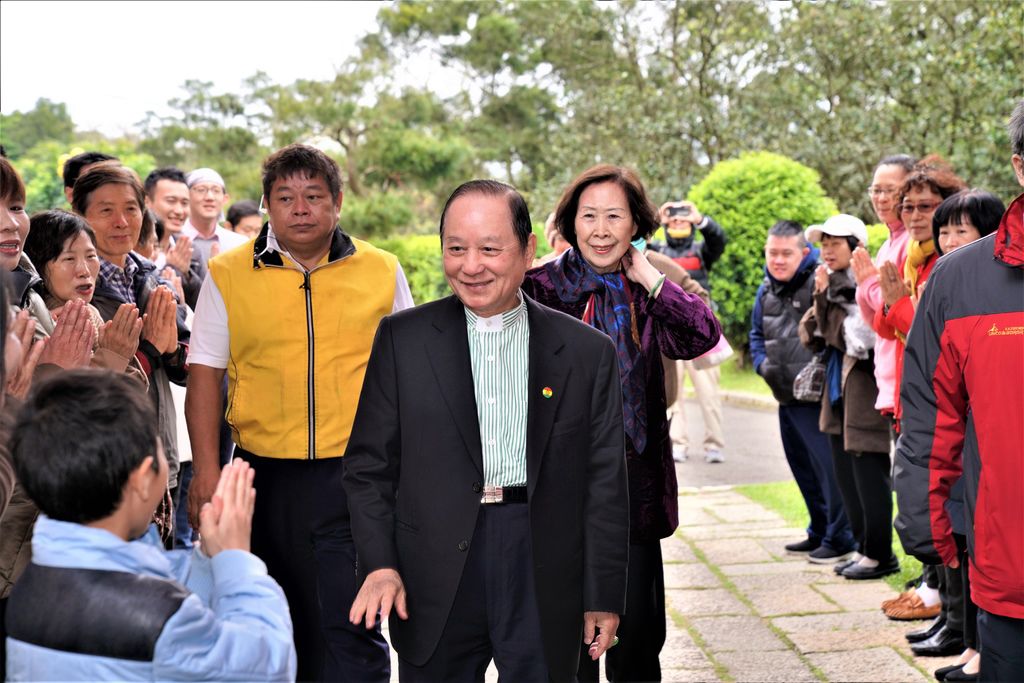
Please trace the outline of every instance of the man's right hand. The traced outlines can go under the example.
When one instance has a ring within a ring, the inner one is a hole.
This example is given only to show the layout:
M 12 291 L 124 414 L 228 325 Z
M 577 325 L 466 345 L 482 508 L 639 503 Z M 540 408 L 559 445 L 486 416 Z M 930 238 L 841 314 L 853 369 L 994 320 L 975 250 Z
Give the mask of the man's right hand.
M 355 625 L 365 620 L 366 629 L 374 628 L 379 610 L 382 619 L 388 616 L 393 608 L 399 617 L 404 620 L 408 619 L 405 588 L 400 576 L 396 569 L 382 568 L 368 574 L 353 603 L 349 616 L 350 622 Z
M 203 505 L 211 501 L 218 487 L 220 474 L 216 469 L 210 470 L 203 468 L 194 467 L 193 479 L 190 483 L 188 501 L 189 507 L 188 511 L 190 524 L 194 529 L 201 529 L 201 512 Z

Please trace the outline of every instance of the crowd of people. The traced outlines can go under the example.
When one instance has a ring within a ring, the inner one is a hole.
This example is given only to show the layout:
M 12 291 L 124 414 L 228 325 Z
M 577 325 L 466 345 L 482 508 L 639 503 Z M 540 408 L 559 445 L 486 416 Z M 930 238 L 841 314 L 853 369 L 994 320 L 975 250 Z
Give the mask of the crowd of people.
M 84 679 L 390 680 L 390 650 L 380 624 L 387 617 L 402 681 L 481 680 L 491 661 L 510 680 L 598 681 L 602 655 L 609 681 L 659 681 L 667 620 L 661 542 L 678 527 L 676 463 L 689 457 L 681 385 L 690 376 L 705 420 L 705 462 L 724 461 L 717 363 L 732 353 L 713 311 L 708 274 L 726 246 L 726 231 L 690 201 L 653 204 L 635 171 L 604 163 L 585 170 L 566 187 L 544 231 L 555 252 L 540 260 L 526 200 L 507 183 L 476 179 L 454 189 L 438 219 L 443 269 L 453 295 L 416 306 L 399 259 L 341 229 L 342 183 L 338 163 L 314 147 L 294 143 L 274 152 L 262 163 L 262 200 L 232 202 L 216 170 L 159 168 L 142 179 L 116 159 L 93 151 L 73 157 L 63 167 L 69 210 L 25 211 L 25 185 L 7 158 L 0 158 L 0 382 L 0 620 L 6 676 L 11 680 Z M 1024 473 L 1024 198 L 1005 208 L 992 193 L 969 188 L 941 158 L 882 158 L 868 189 L 874 211 L 891 233 L 872 261 L 864 222 L 844 213 L 807 228 L 782 217 L 765 235 L 765 278 L 752 305 L 751 355 L 777 400 L 784 452 L 809 514 L 807 535 L 785 547 L 852 580 L 878 579 L 899 570 L 892 548 L 892 491 L 898 498 L 897 530 L 906 551 L 925 562 L 923 577 L 882 608 L 895 619 L 935 618 L 927 628 L 907 634 L 917 655 L 958 654 L 958 662 L 935 673 L 941 680 L 1016 680 L 1024 674 L 1024 509 L 1018 486 Z M 1024 186 L 1024 108 L 1020 102 L 1009 123 L 1014 170 Z

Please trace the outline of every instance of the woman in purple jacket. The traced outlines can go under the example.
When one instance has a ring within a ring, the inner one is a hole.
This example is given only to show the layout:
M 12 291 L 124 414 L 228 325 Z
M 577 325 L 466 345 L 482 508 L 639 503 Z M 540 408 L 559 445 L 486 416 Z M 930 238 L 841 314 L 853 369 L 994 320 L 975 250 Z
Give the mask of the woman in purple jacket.
M 607 654 L 607 678 L 614 681 L 661 680 L 659 654 L 665 639 L 665 601 L 660 539 L 671 535 L 678 524 L 677 485 L 668 432 L 662 354 L 670 359 L 693 359 L 714 347 L 722 333 L 716 317 L 698 296 L 687 293 L 652 266 L 632 242 L 649 236 L 658 226 L 657 214 L 636 174 L 627 168 L 601 164 L 584 171 L 564 191 L 555 213 L 555 226 L 572 247 L 557 259 L 528 272 L 522 289 L 536 301 L 584 321 L 609 335 L 616 344 L 622 389 L 631 521 L 626 610 L 619 627 L 620 644 Z M 579 676 L 580 681 L 597 681 L 599 672 L 583 646 Z

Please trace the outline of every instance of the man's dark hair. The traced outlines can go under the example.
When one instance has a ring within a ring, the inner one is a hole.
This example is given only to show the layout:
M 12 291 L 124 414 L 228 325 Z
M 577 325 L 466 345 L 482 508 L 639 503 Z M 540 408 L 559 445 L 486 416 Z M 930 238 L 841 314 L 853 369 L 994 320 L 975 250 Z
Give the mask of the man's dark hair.
M 956 193 L 944 200 L 935 210 L 932 221 L 932 230 L 935 249 L 942 256 L 942 251 L 939 244 L 939 234 L 940 228 L 954 223 L 959 224 L 968 223 L 977 229 L 981 238 L 997 230 L 1005 210 L 1003 202 L 990 192 L 977 188 L 973 188 Z
M 1008 131 L 1012 153 L 1024 157 L 1024 99 L 1021 99 L 1014 108 L 1008 124 Z
M 149 456 L 154 456 L 154 469 L 160 469 L 157 455 L 158 423 L 152 403 L 140 383 L 126 374 L 97 369 L 77 369 L 59 373 L 35 388 L 19 412 L 11 441 L 12 454 L 19 482 L 42 512 L 54 519 L 83 524 L 107 517 L 121 504 L 124 488 L 132 472 Z
M 75 182 L 72 198 L 72 208 L 79 214 L 84 216 L 88 208 L 92 193 L 99 188 L 108 184 L 121 184 L 129 186 L 133 191 L 140 211 L 145 211 L 145 197 L 142 185 L 134 171 L 113 162 L 106 162 L 92 168 Z
M 900 167 L 907 173 L 911 172 L 918 160 L 908 154 L 887 155 L 876 164 L 875 170 L 883 166 L 891 165 Z
M 156 186 L 160 180 L 167 180 L 187 185 L 186 176 L 181 170 L 175 167 L 169 166 L 155 169 L 148 174 L 144 182 L 144 189 L 146 196 L 152 199 Z
M 226 216 L 226 220 L 233 228 L 237 228 L 238 223 L 243 219 L 252 215 L 259 215 L 259 208 L 257 202 L 253 200 L 242 200 L 232 204 L 228 210 Z
M 342 188 L 339 165 L 335 161 L 317 148 L 307 145 L 295 143 L 282 148 L 270 155 L 264 162 L 262 168 L 262 187 L 264 196 L 269 204 L 272 187 L 276 181 L 298 174 L 306 177 L 323 179 L 328 187 L 333 204 Z
M 25 241 L 24 250 L 38 271 L 44 278 L 44 286 L 46 285 L 45 266 L 59 257 L 68 241 L 83 233 L 87 234 L 94 246 L 96 242 L 94 232 L 85 219 L 76 214 L 59 209 L 41 211 L 31 216 L 29 233 Z
M 767 234 L 773 236 L 784 238 L 795 236 L 799 236 L 798 244 L 801 249 L 808 246 L 805 235 L 803 226 L 797 222 L 789 220 L 780 220 L 770 227 Z
M 93 164 L 105 161 L 118 161 L 117 157 L 105 153 L 94 151 L 89 151 L 73 156 L 66 161 L 63 167 L 63 183 L 65 188 L 72 188 L 80 175 L 83 167 Z
M 526 249 L 529 236 L 532 232 L 532 226 L 527 203 L 520 193 L 513 186 L 494 180 L 478 179 L 464 183 L 455 189 L 444 205 L 439 223 L 439 233 L 443 242 L 445 218 L 450 205 L 460 197 L 474 194 L 495 197 L 505 197 L 508 203 L 509 212 L 512 219 L 512 228 L 521 249 Z
M 659 226 L 658 212 L 648 198 L 642 182 L 634 171 L 624 167 L 607 164 L 600 164 L 584 171 L 572 181 L 563 193 L 556 208 L 554 222 L 560 233 L 573 248 L 578 248 L 575 226 L 575 220 L 581 195 L 586 188 L 592 185 L 607 182 L 611 182 L 621 187 L 627 198 L 628 206 L 634 226 L 634 232 L 630 240 L 635 240 L 641 237 L 649 238 Z

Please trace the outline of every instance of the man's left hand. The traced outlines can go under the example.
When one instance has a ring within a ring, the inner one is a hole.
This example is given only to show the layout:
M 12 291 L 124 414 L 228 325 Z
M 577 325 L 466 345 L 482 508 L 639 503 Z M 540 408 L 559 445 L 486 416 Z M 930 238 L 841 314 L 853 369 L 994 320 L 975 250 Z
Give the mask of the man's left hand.
M 595 662 L 616 642 L 616 634 L 620 619 L 618 614 L 607 612 L 588 612 L 584 612 L 584 642 L 590 645 L 588 653 Z M 596 638 L 595 631 L 599 631 Z
M 350 610 L 349 619 L 353 625 L 365 620 L 366 629 L 374 628 L 379 610 L 382 619 L 388 616 L 393 608 L 401 620 L 408 619 L 405 589 L 399 573 L 392 568 L 383 568 L 372 571 L 368 574 L 356 597 Z

